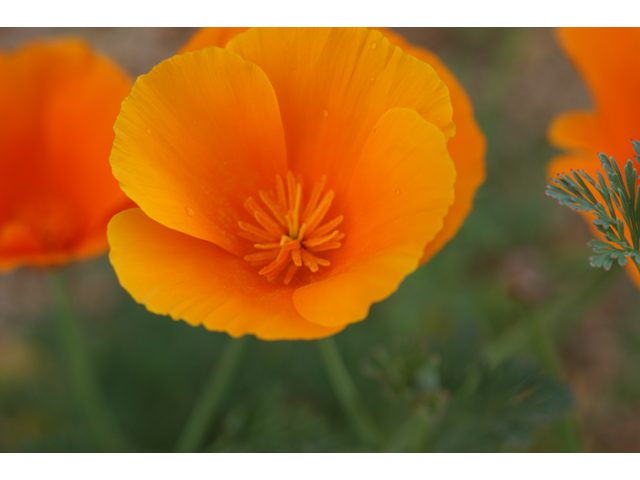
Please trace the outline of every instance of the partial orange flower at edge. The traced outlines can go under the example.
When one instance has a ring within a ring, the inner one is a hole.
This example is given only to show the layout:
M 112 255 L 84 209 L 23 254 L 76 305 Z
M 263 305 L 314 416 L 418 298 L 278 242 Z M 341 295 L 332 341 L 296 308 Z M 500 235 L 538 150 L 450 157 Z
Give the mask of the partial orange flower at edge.
M 3 151 L 0 161 L 0 271 L 8 271 L 21 265 L 48 266 L 89 258 L 107 251 L 106 226 L 112 215 L 134 204 L 123 194 L 111 173 L 108 158 L 114 135 L 112 126 L 117 116 L 121 102 L 129 92 L 132 83 L 125 73 L 110 60 L 95 53 L 81 40 L 66 39 L 33 41 L 12 52 L 0 52 L 0 145 Z
M 446 149 L 446 139 L 454 133 L 448 91 L 430 66 L 392 46 L 379 32 L 362 29 L 304 30 L 252 29 L 235 37 L 224 50 L 216 47 L 169 58 L 138 79 L 115 124 L 116 138 L 111 158 L 114 173 L 126 193 L 142 208 L 117 214 L 109 225 L 110 257 L 123 286 L 151 311 L 236 336 L 251 333 L 263 339 L 310 339 L 330 335 L 366 317 L 370 305 L 394 292 L 403 278 L 417 267 L 427 244 L 442 229 L 443 219 L 452 202 L 455 170 Z M 271 224 L 246 212 L 248 198 L 258 199 L 277 189 L 276 177 L 285 178 L 290 170 L 303 185 L 300 213 L 309 200 L 312 186 L 326 176 L 325 193 L 333 197 L 322 223 L 337 219 L 346 237 L 336 249 L 321 252 L 325 263 L 316 271 L 305 263 L 286 285 L 281 277 L 270 282 L 245 258 L 257 253 L 254 243 L 243 238 L 238 225 L 256 223 L 278 230 L 276 206 Z
M 603 153 L 615 159 L 622 170 L 628 158 L 634 157 L 630 139 L 640 139 L 640 90 L 638 86 L 640 79 L 640 28 L 563 28 L 556 31 L 559 43 L 578 70 L 590 91 L 595 107 L 594 111 L 575 111 L 562 114 L 555 118 L 549 129 L 548 135 L 550 143 L 569 152 L 555 157 L 548 165 L 547 172 L 550 177 L 573 170 L 585 170 L 592 178 L 596 178 L 596 171 L 602 168 L 597 153 Z M 640 289 L 640 275 L 634 265 L 628 264 L 625 268 L 635 285 Z M 595 217 L 591 214 L 581 212 L 596 238 L 603 240 L 602 235 L 592 223 Z M 599 195 L 594 189 L 594 193 L 599 199 Z

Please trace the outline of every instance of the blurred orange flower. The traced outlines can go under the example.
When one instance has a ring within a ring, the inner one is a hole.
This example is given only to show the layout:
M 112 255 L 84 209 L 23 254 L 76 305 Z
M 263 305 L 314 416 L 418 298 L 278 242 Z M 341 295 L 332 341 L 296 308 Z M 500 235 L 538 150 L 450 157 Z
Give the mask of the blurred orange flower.
M 21 265 L 47 266 L 95 256 L 107 250 L 106 225 L 114 213 L 133 204 L 123 194 L 110 171 L 108 157 L 114 135 L 112 127 L 118 113 L 120 104 L 130 90 L 131 81 L 113 62 L 92 52 L 84 42 L 78 40 L 35 41 L 13 52 L 0 52 L 0 145 L 3 151 L 0 163 L 0 271 L 6 271 Z
M 591 111 L 578 111 L 565 113 L 555 118 L 549 129 L 548 136 L 552 144 L 569 152 L 555 157 L 548 166 L 548 175 L 554 177 L 561 173 L 568 173 L 572 170 L 584 170 L 594 178 L 601 165 L 597 153 L 613 156 L 622 170 L 627 160 L 633 156 L 630 139 L 640 139 L 640 87 L 640 28 L 562 28 L 557 31 L 558 40 L 584 80 L 592 96 L 595 108 Z M 640 288 L 640 275 L 630 261 L 625 268 L 636 285 Z M 581 213 L 589 223 L 596 238 L 603 239 L 591 221 L 596 217 L 588 213 Z
M 443 228 L 443 221 L 454 200 L 455 168 L 445 144 L 455 131 L 448 89 L 432 68 L 389 42 L 379 31 L 360 29 L 252 29 L 239 33 L 214 30 L 218 46 L 171 57 L 137 80 L 118 117 L 111 164 L 124 192 L 141 207 L 117 214 L 109 224 L 110 258 L 123 287 L 150 310 L 234 336 L 250 333 L 264 339 L 308 339 L 328 336 L 365 317 L 372 303 L 386 298 L 423 259 L 426 247 Z

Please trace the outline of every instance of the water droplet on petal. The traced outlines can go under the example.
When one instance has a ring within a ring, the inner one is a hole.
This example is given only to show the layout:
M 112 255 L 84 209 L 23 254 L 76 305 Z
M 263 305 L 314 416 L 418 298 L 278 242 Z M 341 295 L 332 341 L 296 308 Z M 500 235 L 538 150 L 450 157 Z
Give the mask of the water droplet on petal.
M 376 130 L 375 128 L 373 131 L 374 134 L 378 132 L 377 128 Z
M 400 190 L 398 189 L 395 191 L 396 195 L 399 195 L 400 194 Z
M 326 109 L 324 109 L 322 113 L 323 117 L 325 117 L 325 118 L 329 116 L 329 111 Z
M 376 42 L 372 42 L 371 45 L 371 49 L 375 49 L 377 46 Z
M 372 83 L 375 79 L 376 78 L 372 76 L 371 78 L 370 76 L 370 80 Z
M 188 216 L 192 217 L 194 216 L 194 212 L 189 206 L 185 207 L 185 211 Z
M 150 135 L 151 133 L 151 131 L 148 127 L 146 130 L 146 133 Z

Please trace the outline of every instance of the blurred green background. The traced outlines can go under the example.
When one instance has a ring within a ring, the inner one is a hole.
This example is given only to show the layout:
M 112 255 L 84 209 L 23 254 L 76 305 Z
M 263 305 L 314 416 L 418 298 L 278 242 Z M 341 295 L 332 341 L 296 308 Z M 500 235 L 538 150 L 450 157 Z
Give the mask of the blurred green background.
M 407 278 L 393 296 L 372 307 L 369 318 L 334 337 L 363 399 L 363 403 L 381 430 L 381 443 L 375 447 L 362 442 L 354 433 L 333 392 L 314 342 L 265 342 L 251 338 L 218 415 L 208 431 L 203 451 L 567 451 L 640 451 L 640 323 L 637 318 L 640 296 L 619 266 L 608 272 L 589 268 L 588 227 L 578 216 L 545 196 L 545 165 L 555 153 L 546 140 L 546 127 L 558 112 L 591 106 L 588 93 L 549 29 L 398 29 L 408 40 L 436 52 L 456 75 L 471 97 L 479 123 L 487 138 L 487 180 L 476 195 L 475 206 L 457 237 L 426 265 Z M 106 256 L 65 267 L 81 328 L 111 412 L 133 451 L 170 451 L 222 348 L 232 340 L 227 336 L 150 314 L 120 287 Z M 51 313 L 48 272 L 24 268 L 0 277 L 0 451 L 94 451 L 96 447 L 71 394 Z M 196 29 L 26 29 L 0 28 L 0 49 L 9 50 L 36 36 L 78 36 L 87 38 L 96 49 L 114 57 L 135 78 L 174 53 Z

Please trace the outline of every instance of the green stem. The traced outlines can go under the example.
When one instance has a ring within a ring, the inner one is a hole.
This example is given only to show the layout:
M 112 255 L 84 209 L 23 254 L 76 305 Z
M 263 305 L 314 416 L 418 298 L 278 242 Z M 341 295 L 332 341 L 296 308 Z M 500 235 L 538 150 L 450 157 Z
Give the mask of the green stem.
M 386 452 L 423 452 L 425 440 L 428 434 L 432 424 L 429 414 L 425 409 L 417 409 L 410 417 L 390 439 L 383 450 Z
M 561 373 L 561 363 L 556 353 L 555 346 L 550 338 L 547 330 L 540 320 L 529 312 L 527 306 L 523 305 L 526 310 L 525 316 L 529 329 L 531 339 L 537 355 L 546 371 L 560 377 Z
M 201 444 L 206 431 L 215 417 L 230 384 L 248 340 L 246 336 L 228 341 L 220 357 L 212 371 L 198 400 L 182 430 L 176 445 L 176 452 L 195 452 Z
M 528 315 L 528 322 L 531 329 L 532 340 L 545 370 L 559 378 L 563 378 L 562 366 L 555 347 L 548 333 L 548 331 L 539 319 L 532 315 Z M 575 453 L 584 452 L 584 447 L 582 443 L 580 427 L 575 412 L 572 411 L 565 415 L 558 426 L 559 433 L 563 446 L 564 453 Z
M 58 331 L 69 378 L 76 400 L 88 423 L 98 448 L 103 451 L 108 452 L 123 451 L 123 441 L 108 413 L 94 372 L 92 368 L 88 353 L 83 343 L 80 328 L 76 321 L 70 297 L 66 280 L 62 272 L 55 272 L 50 275 L 49 280 Z
M 551 338 L 560 338 L 576 324 L 610 286 L 617 276 L 602 269 L 585 269 L 585 274 L 588 271 L 593 272 L 585 282 L 577 279 L 585 275 L 579 274 L 574 281 L 566 281 L 569 287 L 559 290 L 552 302 L 539 308 L 535 313 L 525 312 L 523 320 L 485 348 L 484 355 L 492 365 L 496 365 L 532 347 L 542 362 L 546 370 L 560 377 L 562 376 L 561 365 Z M 564 450 L 568 452 L 584 451 L 579 425 L 575 412 L 571 412 L 560 421 L 559 428 L 559 435 L 562 440 Z
M 379 443 L 380 436 L 376 426 L 362 407 L 358 392 L 342 359 L 336 344 L 332 337 L 328 337 L 317 341 L 318 346 L 324 365 L 327 374 L 333 387 L 335 393 L 347 417 L 361 441 L 372 447 L 376 447 Z
M 536 312 L 536 321 L 541 322 L 545 329 L 552 329 L 555 337 L 561 337 L 575 325 L 600 297 L 599 293 L 607 289 L 616 276 L 601 269 L 590 268 L 574 279 L 564 282 L 569 286 L 559 291 L 551 302 L 540 307 Z M 525 320 L 517 323 L 512 327 L 484 348 L 483 353 L 491 365 L 496 365 L 513 356 L 520 354 L 530 346 L 529 334 L 530 328 L 529 321 Z M 587 271 L 593 272 L 586 281 L 578 279 L 585 276 Z

